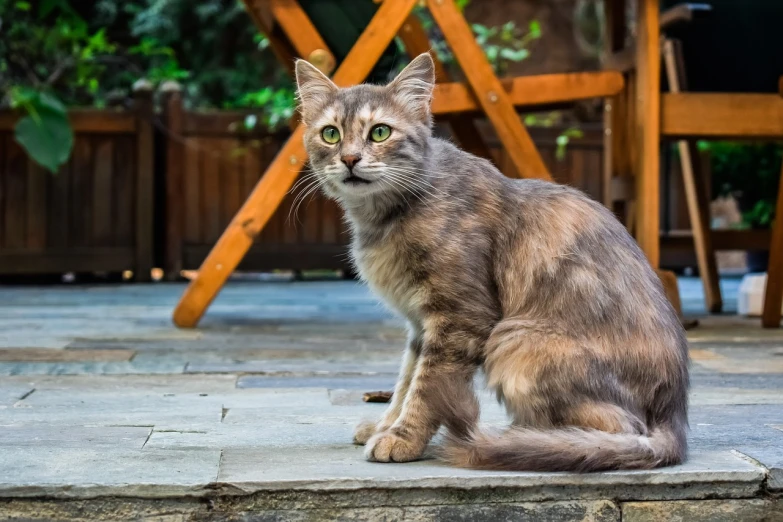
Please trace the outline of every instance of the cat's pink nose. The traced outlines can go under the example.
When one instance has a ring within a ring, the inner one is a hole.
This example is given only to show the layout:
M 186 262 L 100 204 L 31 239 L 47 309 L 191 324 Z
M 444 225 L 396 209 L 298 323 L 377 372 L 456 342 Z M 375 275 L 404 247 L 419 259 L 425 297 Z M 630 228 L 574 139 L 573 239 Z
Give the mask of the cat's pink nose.
M 350 169 L 352 169 L 356 163 L 357 163 L 361 160 L 361 156 L 355 155 L 343 155 L 345 156 L 341 156 L 341 161 Z

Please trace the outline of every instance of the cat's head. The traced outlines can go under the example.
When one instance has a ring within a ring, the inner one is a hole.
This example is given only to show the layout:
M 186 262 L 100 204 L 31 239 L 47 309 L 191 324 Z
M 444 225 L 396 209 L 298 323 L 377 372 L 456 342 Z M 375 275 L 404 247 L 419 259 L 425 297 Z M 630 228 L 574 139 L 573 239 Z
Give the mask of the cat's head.
M 303 60 L 296 61 L 296 76 L 302 121 L 306 125 L 305 144 L 310 160 L 310 166 L 327 194 L 346 203 L 364 200 L 369 196 L 398 194 L 421 183 L 422 165 L 431 131 L 430 106 L 435 79 L 433 59 L 426 53 L 416 57 L 388 86 L 360 85 L 348 88 L 339 88 L 315 67 Z

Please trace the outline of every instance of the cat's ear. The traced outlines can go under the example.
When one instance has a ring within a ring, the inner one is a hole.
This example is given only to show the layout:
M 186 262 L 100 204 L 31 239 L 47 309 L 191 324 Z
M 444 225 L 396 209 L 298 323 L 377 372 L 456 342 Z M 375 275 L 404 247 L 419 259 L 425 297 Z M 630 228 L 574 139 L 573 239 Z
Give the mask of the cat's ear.
M 295 62 L 295 71 L 297 86 L 297 95 L 299 99 L 300 109 L 303 118 L 305 122 L 311 121 L 315 114 L 329 102 L 338 88 L 330 79 L 314 66 L 305 60 L 300 59 Z
M 429 53 L 423 53 L 410 62 L 403 70 L 389 85 L 395 97 L 404 105 L 416 114 L 428 120 L 433 91 L 435 84 L 435 69 L 433 59 Z

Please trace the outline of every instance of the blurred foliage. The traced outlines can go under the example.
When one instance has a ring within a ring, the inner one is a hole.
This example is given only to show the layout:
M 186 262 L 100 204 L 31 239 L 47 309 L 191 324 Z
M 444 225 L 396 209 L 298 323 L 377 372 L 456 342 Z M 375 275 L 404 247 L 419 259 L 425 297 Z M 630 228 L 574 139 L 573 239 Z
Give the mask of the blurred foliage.
M 243 123 L 248 129 L 260 125 L 273 130 L 287 124 L 295 110 L 294 88 L 291 80 L 269 49 L 269 41 L 259 33 L 239 0 L 98 0 L 94 2 L 77 2 L 65 0 L 0 0 L 0 107 L 14 107 L 23 114 L 15 130 L 17 140 L 35 160 L 53 172 L 69 157 L 73 140 L 65 109 L 69 105 L 103 107 L 116 104 L 127 104 L 132 84 L 143 77 L 157 85 L 169 79 L 182 83 L 187 106 L 198 108 L 251 108 L 254 112 Z M 530 46 L 541 37 L 541 26 L 534 20 L 523 29 L 512 22 L 493 27 L 472 24 L 473 33 L 496 72 L 503 76 L 511 63 L 523 61 L 530 56 Z M 440 32 L 424 9 L 417 9 L 439 58 L 459 76 L 455 61 Z M 548 117 L 529 116 L 527 124 L 547 125 Z M 572 130 L 558 141 L 563 147 L 579 133 Z M 471 0 L 457 0 L 458 8 L 463 9 Z
M 731 195 L 737 198 L 743 217 L 744 225 L 753 228 L 768 228 L 774 218 L 776 200 L 783 156 L 783 147 L 777 143 L 763 143 L 716 141 L 711 142 L 699 141 L 699 150 L 710 152 L 714 196 L 722 196 Z

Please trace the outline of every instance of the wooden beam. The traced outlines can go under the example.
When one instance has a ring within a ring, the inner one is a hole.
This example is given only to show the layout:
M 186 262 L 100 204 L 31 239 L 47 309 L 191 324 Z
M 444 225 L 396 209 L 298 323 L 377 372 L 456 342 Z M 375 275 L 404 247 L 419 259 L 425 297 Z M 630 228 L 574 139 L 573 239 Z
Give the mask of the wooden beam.
M 732 250 L 747 251 L 768 251 L 770 244 L 771 234 L 770 230 L 752 230 L 712 230 L 712 238 L 713 248 L 718 251 L 728 251 Z M 673 230 L 661 235 L 661 243 L 667 247 L 678 250 L 683 249 L 693 249 L 693 232 L 689 230 Z
M 507 95 L 512 105 L 517 107 L 534 106 L 612 96 L 622 91 L 624 84 L 623 75 L 614 71 L 550 74 L 520 77 L 500 81 L 503 90 Z M 442 83 L 435 86 L 432 110 L 434 115 L 462 112 L 480 111 L 482 106 L 468 85 L 461 83 Z
M 661 130 L 663 135 L 671 137 L 737 138 L 783 138 L 783 98 L 774 94 L 685 93 L 664 94 L 662 99 Z
M 637 240 L 653 268 L 658 268 L 660 253 L 659 236 L 660 212 L 660 65 L 659 4 L 658 0 L 639 0 L 638 6 L 637 39 L 637 76 L 636 119 L 635 128 L 638 146 L 637 175 L 637 207 L 636 230 Z
M 766 286 L 762 320 L 762 325 L 766 328 L 779 328 L 781 321 L 781 308 L 783 304 L 783 169 L 780 182 L 778 192 L 775 219 L 772 229 L 768 267 L 768 277 Z
M 762 315 L 762 325 L 766 328 L 779 328 L 781 320 L 781 307 L 783 307 L 783 166 L 782 164 L 778 192 L 775 219 L 773 223 L 768 266 L 768 277 L 765 292 L 765 297 Z M 783 99 L 783 75 L 779 80 L 779 94 Z
M 69 109 L 68 116 L 73 132 L 116 134 L 129 133 L 136 133 L 136 115 L 130 111 L 113 111 L 101 109 Z M 12 131 L 22 115 L 19 111 L 3 110 L 0 114 L 0 131 Z
M 272 14 L 287 36 L 299 56 L 305 58 L 325 74 L 330 76 L 336 65 L 335 59 L 325 42 L 302 8 L 296 0 L 267 0 Z
M 279 63 L 293 76 L 294 72 L 294 61 L 296 57 L 296 52 L 288 38 L 276 23 L 266 0 L 246 0 L 243 2 L 247 12 L 259 31 L 267 37 L 270 43 L 270 47 L 277 58 Z
M 479 47 L 469 26 L 455 4 L 453 0 L 429 0 L 428 5 L 429 9 L 450 47 L 482 109 L 491 122 L 519 175 L 531 178 L 552 179 L 538 151 L 516 112 L 509 96 L 496 76 L 485 56 L 483 50 Z
M 406 20 L 401 29 L 399 35 L 409 56 L 413 58 L 421 54 L 430 52 L 434 62 L 435 68 L 436 82 L 443 83 L 450 81 L 448 72 L 435 53 L 431 53 L 431 44 L 418 16 L 411 13 Z M 467 152 L 491 160 L 491 153 L 482 136 L 477 129 L 471 115 L 454 113 L 444 116 L 461 148 Z
M 605 96 L 603 117 L 604 123 L 603 150 L 603 191 L 602 198 L 604 203 L 609 209 L 614 210 L 614 202 L 612 190 L 616 181 L 621 181 L 623 172 L 627 174 L 631 172 L 623 158 L 627 156 L 627 148 L 623 143 L 628 133 L 623 130 L 628 121 L 624 111 L 625 93 L 621 90 L 616 95 Z M 626 0 L 614 0 L 606 3 L 604 11 L 606 36 L 604 54 L 616 53 L 624 48 L 627 33 L 626 20 Z M 620 75 L 622 89 L 623 77 Z
M 706 193 L 707 188 L 699 168 L 698 153 L 695 142 L 691 140 L 678 140 L 677 145 L 680 158 L 682 176 L 684 184 L 687 207 L 693 233 L 694 244 L 700 276 L 703 283 L 707 308 L 710 313 L 719 313 L 722 308 L 722 302 L 716 258 L 712 245 L 711 237 L 709 207 L 709 199 Z M 687 88 L 682 52 L 678 41 L 665 38 L 662 48 L 670 92 L 676 93 Z
M 177 326 L 191 328 L 195 326 L 251 246 L 255 238 L 274 213 L 297 177 L 307 158 L 303 142 L 304 126 L 299 124 L 220 238 L 189 285 L 174 311 L 173 320 Z M 337 85 L 348 86 L 363 81 L 396 34 L 417 0 L 399 0 L 383 3 L 335 74 L 333 79 Z

